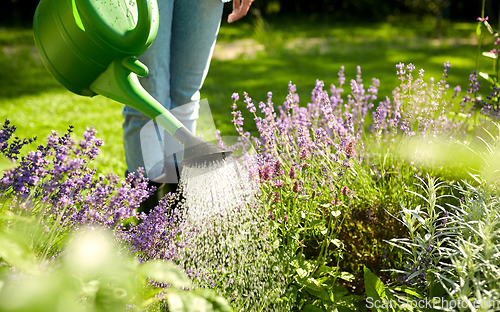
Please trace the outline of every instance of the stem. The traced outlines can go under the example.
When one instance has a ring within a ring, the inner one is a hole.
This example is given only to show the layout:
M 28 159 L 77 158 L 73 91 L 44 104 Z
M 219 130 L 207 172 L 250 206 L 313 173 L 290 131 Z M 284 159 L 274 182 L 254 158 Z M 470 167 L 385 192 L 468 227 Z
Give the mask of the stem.
M 495 60 L 496 70 L 497 84 L 500 80 L 499 73 L 499 60 L 500 56 L 497 55 L 497 59 Z M 497 31 L 499 31 L 500 31 L 500 9 L 499 7 L 498 24 Z M 497 46 L 497 52 L 499 48 L 500 50 L 500 45 L 498 48 Z M 495 34 L 499 35 L 499 33 L 498 32 Z
M 478 73 L 479 61 L 479 57 L 481 52 L 480 52 L 482 41 L 482 30 L 480 36 L 479 34 L 478 48 L 476 58 L 476 73 Z M 482 3 L 481 18 L 484 19 L 485 5 L 485 0 L 483 0 Z M 482 25 L 481 26 L 482 28 Z
M 484 18 L 485 8 L 485 0 L 482 1 L 482 6 L 481 17 Z

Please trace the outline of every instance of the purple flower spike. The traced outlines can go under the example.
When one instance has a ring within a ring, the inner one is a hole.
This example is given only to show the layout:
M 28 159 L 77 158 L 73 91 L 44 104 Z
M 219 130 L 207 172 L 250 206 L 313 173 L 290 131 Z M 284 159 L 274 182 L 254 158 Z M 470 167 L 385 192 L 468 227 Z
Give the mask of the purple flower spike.
M 450 67 L 451 69 L 451 65 L 449 61 L 448 60 L 445 64 L 444 62 L 444 69 L 443 76 L 444 78 L 448 78 L 449 70 Z

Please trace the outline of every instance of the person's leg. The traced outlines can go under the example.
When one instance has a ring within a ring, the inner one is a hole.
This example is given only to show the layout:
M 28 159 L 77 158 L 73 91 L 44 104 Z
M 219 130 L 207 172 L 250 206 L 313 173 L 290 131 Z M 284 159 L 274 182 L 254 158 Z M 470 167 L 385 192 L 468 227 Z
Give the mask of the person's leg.
M 146 77 L 140 78 L 141 85 L 160 103 L 167 109 L 170 110 L 170 54 L 171 32 L 173 10 L 174 0 L 159 0 L 158 5 L 160 18 L 159 23 L 159 29 L 156 38 L 148 50 L 139 57 L 139 60 L 145 64 L 149 69 L 149 73 Z M 163 148 L 160 144 L 155 126 L 149 117 L 133 108 L 126 106 L 123 112 L 124 119 L 123 130 L 124 147 L 128 172 L 134 172 L 140 167 L 146 168 L 146 175 L 153 179 L 161 174 L 162 168 L 153 168 L 155 164 L 163 159 Z
M 199 91 L 207 74 L 220 23 L 223 5 L 220 0 L 205 0 L 201 1 L 187 0 L 163 0 L 158 2 L 160 14 L 160 27 L 157 37 L 151 46 L 139 59 L 147 65 L 151 73 L 146 77 L 141 79 L 141 83 L 154 97 L 186 126 L 191 132 L 195 133 L 200 97 Z M 125 120 L 124 125 L 124 144 L 128 171 L 134 171 L 139 167 L 145 167 L 149 178 L 157 182 L 177 183 L 177 174 L 179 169 L 175 164 L 175 157 L 179 162 L 182 157 L 182 146 L 169 134 L 164 132 L 159 135 L 155 123 L 151 123 L 149 118 L 132 108 L 126 107 L 124 111 Z M 166 147 L 162 156 L 160 144 Z
M 176 0 L 174 6 L 172 29 L 170 71 L 171 75 L 170 86 L 171 112 L 178 119 L 195 135 L 196 129 L 196 121 L 198 115 L 200 96 L 200 90 L 207 75 L 222 17 L 223 3 L 219 0 L 205 0 L 201 1 L 191 0 Z M 172 167 L 173 160 L 172 153 L 183 147 L 171 136 L 165 133 L 166 158 L 165 156 L 167 171 Z M 176 154 L 178 161 L 182 154 Z

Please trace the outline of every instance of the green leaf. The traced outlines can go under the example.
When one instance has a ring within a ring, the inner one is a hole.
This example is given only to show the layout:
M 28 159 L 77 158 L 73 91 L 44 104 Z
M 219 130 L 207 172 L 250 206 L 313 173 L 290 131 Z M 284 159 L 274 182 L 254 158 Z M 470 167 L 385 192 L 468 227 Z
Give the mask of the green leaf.
M 167 295 L 167 299 L 168 307 L 169 311 L 174 312 L 189 312 L 189 308 L 186 304 L 185 301 L 185 297 L 187 297 L 180 292 L 169 291 Z
M 335 298 L 339 298 L 343 297 L 349 293 L 349 292 L 344 286 L 338 285 L 332 285 L 329 289 L 334 296 Z
M 220 296 L 216 296 L 215 300 L 211 301 L 212 305 L 213 303 L 214 311 L 227 312 L 231 312 L 233 311 L 226 299 Z
M 319 267 L 320 272 L 326 273 L 331 276 L 336 276 L 338 272 L 337 268 L 334 268 L 322 265 L 322 266 Z
M 327 222 L 324 220 L 314 220 L 310 222 L 311 227 L 313 227 L 321 224 L 325 224 Z
M 312 273 L 313 270 L 315 270 L 316 266 L 313 262 L 301 259 L 303 260 L 300 263 L 300 267 L 306 270 L 307 272 Z
M 383 297 L 385 297 L 385 287 L 380 279 L 375 275 L 366 267 L 364 267 L 364 271 L 365 287 L 367 295 L 367 296 L 371 297 L 375 299 L 379 299 Z
M 232 309 L 227 301 L 222 297 L 218 295 L 215 291 L 208 289 L 197 289 L 190 292 L 195 295 L 203 298 L 209 302 L 213 305 L 214 311 L 225 312 L 230 312 L 233 310 Z
M 303 307 L 302 311 L 307 312 L 323 312 L 325 311 L 320 308 L 315 306 L 314 306 L 310 304 L 308 304 Z
M 494 53 L 490 52 L 482 52 L 482 55 L 486 57 L 491 58 L 496 60 L 498 57 L 499 56 Z
M 158 260 L 145 263 L 145 264 L 140 267 L 140 272 L 146 276 L 151 278 L 156 281 L 170 284 L 174 287 L 181 288 L 186 288 L 191 286 L 191 282 L 188 276 L 184 273 L 171 262 L 165 262 Z
M 480 72 L 479 71 L 479 76 L 483 77 L 482 78 L 491 82 L 490 78 L 488 73 Z
M 302 284 L 305 288 L 306 291 L 310 294 L 321 299 L 325 300 L 330 301 L 330 297 L 327 290 L 321 286 L 317 280 L 313 278 L 309 278 L 304 282 L 302 282 Z
M 386 287 L 379 278 L 375 275 L 366 267 L 364 267 L 365 290 L 366 292 L 367 298 L 371 298 L 371 303 L 379 302 L 379 303 L 395 300 L 394 296 L 390 292 L 386 291 Z M 377 309 L 373 306 L 373 311 L 384 311 L 387 309 Z M 394 311 L 391 307 L 388 311 Z
M 346 281 L 352 282 L 355 278 L 356 277 L 352 274 L 348 272 L 339 272 L 339 278 L 340 278 Z
M 13 266 L 22 270 L 29 271 L 34 271 L 36 268 L 36 260 L 35 255 L 28 244 L 23 240 L 21 235 L 0 230 L 0 257 L 6 262 Z
M 476 33 L 479 37 L 481 34 L 481 26 L 482 26 L 481 22 L 479 22 L 476 29 Z
M 485 21 L 483 22 L 487 29 L 490 34 L 494 34 L 495 32 L 491 26 L 488 21 Z
M 327 274 L 333 277 L 340 278 L 347 281 L 352 281 L 355 279 L 354 275 L 348 272 L 338 272 L 338 269 L 322 265 L 322 266 L 319 267 L 320 272 L 326 273 Z
M 232 310 L 225 301 L 221 297 L 217 296 L 211 291 L 204 290 L 188 291 L 178 291 L 174 289 L 167 289 L 167 295 L 168 311 L 173 312 L 231 312 Z M 208 297 L 208 301 L 205 297 Z
M 335 238 L 336 239 L 332 239 L 331 242 L 333 244 L 337 247 L 340 248 L 342 245 L 342 243 L 339 239 Z
M 447 291 L 440 282 L 435 282 L 430 285 L 430 292 L 429 290 L 430 297 L 434 298 L 437 297 L 444 297 Z
M 410 295 L 414 296 L 418 298 L 423 299 L 423 296 L 418 293 L 412 289 L 411 289 L 406 286 L 400 287 L 399 286 L 397 287 L 392 288 L 393 290 L 401 292 L 404 292 Z
M 297 268 L 297 270 L 296 270 L 299 277 L 301 278 L 305 278 L 310 274 L 307 271 L 302 268 Z

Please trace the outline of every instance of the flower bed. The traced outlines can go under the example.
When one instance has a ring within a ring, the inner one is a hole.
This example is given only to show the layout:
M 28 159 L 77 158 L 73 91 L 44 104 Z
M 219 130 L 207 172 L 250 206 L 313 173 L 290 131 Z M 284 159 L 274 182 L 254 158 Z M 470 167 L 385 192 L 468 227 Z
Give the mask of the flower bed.
M 256 154 L 242 153 L 238 159 L 258 185 L 257 195 L 244 207 L 259 213 L 258 219 L 248 213 L 248 220 L 257 223 L 252 229 L 264 233 L 248 233 L 254 241 L 266 245 L 261 273 L 276 275 L 280 284 L 272 299 L 258 298 L 259 306 L 251 307 L 248 295 L 254 293 L 245 279 L 234 282 L 235 274 L 218 267 L 201 276 L 195 262 L 181 269 L 171 263 L 181 264 L 180 251 L 189 253 L 190 235 L 182 235 L 183 221 L 172 194 L 166 196 L 149 215 L 136 213 L 136 208 L 152 193 L 141 171 L 129 175 L 122 181 L 115 175 L 101 176 L 89 166 L 102 144 L 91 128 L 83 134 L 84 139 L 77 143 L 71 139 L 71 127 L 66 135 L 51 134 L 45 143 L 23 157 L 18 156 L 21 148 L 35 140 L 13 138 L 15 129 L 7 120 L 0 132 L 0 152 L 7 158 L 0 186 L 0 311 L 54 311 L 59 306 L 71 311 L 91 309 L 113 310 L 182 311 L 224 311 L 235 310 L 334 311 L 400 310 L 386 303 L 407 303 L 411 310 L 427 310 L 418 304 L 439 301 L 439 308 L 453 310 L 451 303 L 460 303 L 471 309 L 484 302 L 495 304 L 498 299 L 498 182 L 496 161 L 498 154 L 498 85 L 493 80 L 491 94 L 481 98 L 476 71 L 471 75 L 468 90 L 450 86 L 447 80 L 451 66 L 447 61 L 441 79 L 427 78 L 423 69 L 417 70 L 413 64 L 396 64 L 396 71 L 400 84 L 387 99 L 377 99 L 380 81 L 374 78 L 366 85 L 359 66 L 355 78 L 346 83 L 343 66 L 338 73 L 338 84 L 327 87 L 318 79 L 309 99 L 301 102 L 294 84 L 289 84 L 287 98 L 277 106 L 270 91 L 265 103 L 254 103 L 248 94 L 233 94 L 233 122 L 242 139 L 229 149 L 255 150 Z M 251 136 L 238 108 L 241 102 L 253 115 L 258 134 Z M 33 299 L 24 301 L 16 292 Z M 233 252 L 242 259 L 244 252 Z M 238 267 L 246 274 L 253 271 Z

